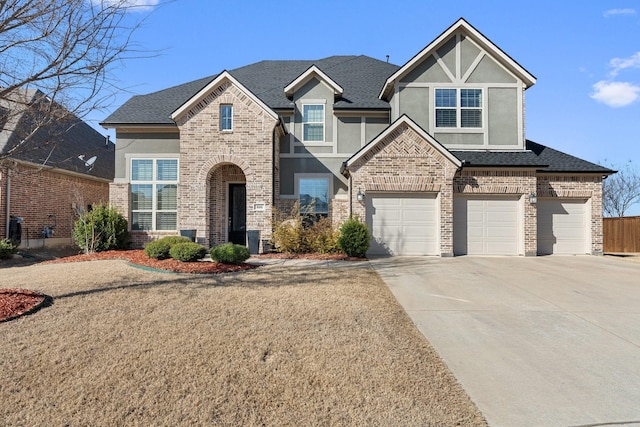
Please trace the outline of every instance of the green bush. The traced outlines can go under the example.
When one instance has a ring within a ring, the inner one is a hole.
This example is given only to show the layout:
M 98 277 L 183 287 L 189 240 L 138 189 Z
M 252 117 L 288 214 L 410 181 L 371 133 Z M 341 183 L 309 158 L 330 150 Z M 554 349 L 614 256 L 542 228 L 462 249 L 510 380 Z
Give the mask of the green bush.
M 182 243 L 192 243 L 190 239 L 186 237 L 180 236 L 166 236 L 160 239 L 155 240 L 147 244 L 144 249 L 146 255 L 150 258 L 154 258 L 160 260 L 166 259 L 171 257 L 170 252 L 171 249 L 174 245 Z
M 282 221 L 276 224 L 272 237 L 273 243 L 275 248 L 278 252 L 291 253 L 303 253 L 305 249 L 304 241 L 302 236 L 304 228 L 303 227 L 302 220 L 299 216 L 298 218 L 290 219 Z
M 88 253 L 119 249 L 124 249 L 128 246 L 129 240 L 128 225 L 126 219 L 115 209 L 111 207 L 102 205 L 97 205 L 90 211 L 83 214 L 75 221 L 74 225 L 73 236 L 74 240 L 78 246 Z
M 226 244 L 219 245 L 211 249 L 210 254 L 212 259 L 218 262 L 229 264 L 238 264 L 243 262 L 249 258 L 250 256 L 248 248 L 244 246 L 230 243 L 224 243 Z
M 1 240 L 0 241 L 0 259 L 5 260 L 12 258 L 12 257 L 17 251 L 17 246 L 9 239 L 3 239 Z
M 166 259 L 170 257 L 170 252 L 171 246 L 168 242 L 163 239 L 160 239 L 147 243 L 144 249 L 145 254 L 150 258 L 161 260 Z
M 161 240 L 169 244 L 169 246 L 172 246 L 179 243 L 191 242 L 191 241 L 188 237 L 180 236 L 166 236 L 160 239 Z
M 371 237 L 367 225 L 356 218 L 351 217 L 343 224 L 340 230 L 340 236 L 338 240 L 338 245 L 341 250 L 349 256 L 356 257 L 364 257 L 369 247 Z
M 170 247 L 169 253 L 172 258 L 184 262 L 194 262 L 204 258 L 207 252 L 206 248 L 199 244 L 190 241 L 188 242 L 177 243 Z

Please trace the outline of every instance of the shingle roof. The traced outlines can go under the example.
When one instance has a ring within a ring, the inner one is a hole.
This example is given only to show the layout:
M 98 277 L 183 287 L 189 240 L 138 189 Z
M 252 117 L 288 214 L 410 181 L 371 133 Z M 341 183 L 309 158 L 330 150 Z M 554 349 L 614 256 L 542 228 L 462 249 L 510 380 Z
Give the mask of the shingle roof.
M 232 76 L 272 109 L 292 109 L 292 101 L 285 96 L 284 88 L 314 64 L 334 81 L 344 88 L 343 96 L 333 106 L 337 109 L 389 109 L 388 103 L 378 98 L 378 92 L 387 78 L 399 68 L 395 65 L 362 55 L 360 56 L 333 56 L 318 60 L 275 60 L 263 61 L 228 71 Z M 170 114 L 183 104 L 214 79 L 218 75 L 214 75 L 149 94 L 134 96 L 103 121 L 104 125 L 131 124 L 173 124 Z
M 451 150 L 451 152 L 467 166 L 490 167 L 534 167 L 545 172 L 561 172 L 596 173 L 609 174 L 615 172 L 610 169 L 581 159 L 534 142 L 527 140 L 526 147 L 528 151 L 473 151 Z
M 9 157 L 15 159 L 50 167 L 54 167 L 91 176 L 110 180 L 114 179 L 115 151 L 112 143 L 107 143 L 106 138 L 82 120 L 74 115 L 66 112 L 70 115 L 36 131 L 36 133 L 31 135 L 34 120 L 33 116 L 38 113 L 24 107 L 15 106 L 11 101 L 3 100 L 1 107 L 6 111 L 11 109 L 12 120 L 0 129 L 0 154 L 10 153 Z M 28 100 L 24 101 L 28 104 L 42 100 L 45 95 L 41 92 L 29 92 Z M 93 164 L 87 166 L 85 162 L 95 156 L 98 157 Z M 28 135 L 29 139 L 22 147 L 16 148 Z M 84 161 L 78 157 L 83 155 Z M 58 108 L 62 107 L 54 103 Z

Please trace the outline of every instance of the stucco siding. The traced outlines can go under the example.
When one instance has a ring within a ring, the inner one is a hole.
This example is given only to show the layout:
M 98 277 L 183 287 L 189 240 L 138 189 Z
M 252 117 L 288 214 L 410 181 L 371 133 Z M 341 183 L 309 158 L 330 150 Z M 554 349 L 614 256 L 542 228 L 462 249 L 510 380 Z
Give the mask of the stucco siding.
M 513 88 L 490 88 L 488 91 L 488 103 L 489 146 L 495 146 L 518 145 L 518 123 L 517 118 L 518 114 L 517 103 L 517 89 Z
M 312 79 L 298 90 L 294 95 L 294 100 L 296 109 L 295 118 L 294 134 L 297 140 L 303 142 L 303 126 L 302 122 L 303 116 L 303 104 L 314 104 L 319 100 L 324 100 L 325 111 L 324 136 L 324 142 L 333 142 L 333 113 L 334 93 L 327 86 L 316 79 Z
M 361 124 L 362 120 L 361 117 L 340 117 L 337 119 L 338 127 L 338 134 L 337 149 L 338 153 L 348 153 L 349 155 L 355 153 L 361 146 L 361 138 L 362 128 Z
M 469 83 L 516 83 L 516 79 L 501 67 L 492 59 L 488 56 L 484 56 L 474 71 L 472 72 L 467 81 Z
M 332 158 L 311 157 L 307 158 L 282 158 L 280 161 L 280 195 L 295 195 L 295 173 L 330 173 L 334 176 L 333 185 L 334 194 L 347 194 L 347 186 L 346 181 L 340 172 L 342 164 L 347 158 Z
M 400 108 L 399 115 L 405 114 L 411 118 L 415 122 L 424 129 L 429 129 L 429 117 L 430 87 L 403 87 L 400 91 Z
M 180 152 L 180 138 L 179 133 L 117 133 L 116 136 L 117 141 L 115 151 L 115 179 L 126 179 L 127 162 L 126 155 L 130 153 L 141 154 L 147 154 L 151 156 L 158 154 L 176 154 L 177 157 Z
M 438 64 L 433 56 L 429 56 L 405 76 L 401 80 L 402 83 L 409 83 L 413 82 L 420 83 L 450 83 L 450 79 L 440 65 Z

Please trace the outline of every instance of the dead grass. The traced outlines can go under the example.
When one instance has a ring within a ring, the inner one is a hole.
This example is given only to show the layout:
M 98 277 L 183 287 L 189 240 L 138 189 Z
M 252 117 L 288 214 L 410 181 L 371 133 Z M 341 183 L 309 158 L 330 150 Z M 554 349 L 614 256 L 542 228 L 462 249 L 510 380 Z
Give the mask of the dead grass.
M 196 425 L 417 425 L 486 425 L 481 415 L 429 345 L 406 316 L 374 271 L 367 269 L 265 267 L 247 272 L 212 276 L 160 274 L 133 268 L 121 260 L 4 268 L 2 279 L 12 286 L 40 291 L 55 298 L 52 306 L 0 326 L 0 425 L 152 425 L 157 426 Z

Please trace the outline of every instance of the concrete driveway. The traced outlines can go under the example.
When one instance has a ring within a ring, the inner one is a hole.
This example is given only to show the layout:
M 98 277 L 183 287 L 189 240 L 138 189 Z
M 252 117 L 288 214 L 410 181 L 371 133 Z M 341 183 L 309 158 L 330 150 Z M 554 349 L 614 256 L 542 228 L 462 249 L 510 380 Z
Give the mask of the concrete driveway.
M 601 257 L 570 257 L 551 256 L 533 258 L 511 257 L 462 257 L 447 259 L 420 257 L 375 258 L 371 262 L 420 330 L 433 345 L 492 426 L 591 426 L 640 425 L 640 264 Z

